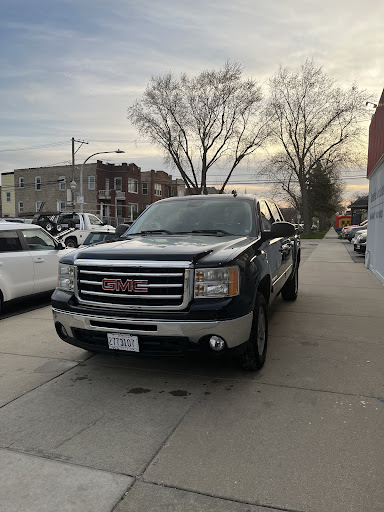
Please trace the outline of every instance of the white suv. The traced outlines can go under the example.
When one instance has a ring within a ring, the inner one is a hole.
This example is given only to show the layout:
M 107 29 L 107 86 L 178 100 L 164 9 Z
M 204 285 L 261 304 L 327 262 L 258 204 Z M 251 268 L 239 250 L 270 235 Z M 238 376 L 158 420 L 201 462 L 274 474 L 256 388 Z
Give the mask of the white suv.
M 0 313 L 4 302 L 30 295 L 46 292 L 54 289 L 57 284 L 57 276 L 58 262 L 61 256 L 71 250 L 65 249 L 63 244 L 59 243 L 42 228 L 36 225 L 20 223 L 0 222 Z

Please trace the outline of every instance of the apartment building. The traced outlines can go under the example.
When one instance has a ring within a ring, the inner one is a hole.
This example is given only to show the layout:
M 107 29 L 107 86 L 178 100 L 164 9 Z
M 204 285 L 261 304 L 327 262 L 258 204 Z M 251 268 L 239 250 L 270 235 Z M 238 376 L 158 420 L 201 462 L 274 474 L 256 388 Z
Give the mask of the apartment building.
M 172 196 L 172 177 L 163 171 L 153 171 L 141 172 L 141 168 L 134 163 L 124 163 L 117 165 L 96 160 L 98 162 L 85 164 L 81 170 L 77 165 L 73 173 L 72 165 L 19 169 L 4 175 L 2 196 L 3 202 L 9 208 L 4 211 L 9 212 L 10 216 L 21 216 L 30 215 L 41 210 L 46 211 L 68 211 L 79 210 L 82 202 L 84 211 L 94 213 L 102 217 L 105 221 L 119 223 L 125 220 L 133 220 L 150 204 L 160 199 Z M 182 185 L 178 182 L 178 195 L 182 195 Z M 82 195 L 80 195 L 80 174 L 82 174 Z
M 149 171 L 141 172 L 142 199 L 143 209 L 145 208 L 154 202 L 168 197 L 172 197 L 172 176 L 163 171 L 158 171 L 153 170 Z
M 26 214 L 31 214 L 38 211 L 42 208 L 46 211 L 64 211 L 76 208 L 77 204 L 76 200 L 79 194 L 79 185 L 80 169 L 76 166 L 74 174 L 71 165 L 64 166 L 42 167 L 35 168 L 17 169 L 14 172 L 14 182 L 16 215 L 21 217 Z M 89 207 L 89 211 L 96 212 L 97 204 L 95 195 L 96 171 L 96 163 L 91 163 L 84 166 L 83 188 L 83 193 L 90 202 Z M 87 188 L 91 182 L 91 192 L 89 193 Z M 93 175 L 93 179 L 88 178 Z
M 15 203 L 15 194 L 14 175 L 14 171 L 1 174 L 1 184 L 2 182 L 1 190 L 2 217 L 12 217 L 17 216 L 16 212 Z

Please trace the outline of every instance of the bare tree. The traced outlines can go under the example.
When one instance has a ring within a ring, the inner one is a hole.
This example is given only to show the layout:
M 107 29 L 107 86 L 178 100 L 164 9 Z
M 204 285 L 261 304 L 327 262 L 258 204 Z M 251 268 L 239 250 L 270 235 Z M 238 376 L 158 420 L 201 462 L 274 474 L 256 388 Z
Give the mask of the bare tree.
M 365 126 L 362 122 L 369 118 L 365 106 L 366 94 L 354 85 L 344 90 L 325 74 L 321 67 L 317 67 L 312 60 L 307 60 L 301 67 L 299 72 L 280 67 L 275 77 L 270 80 L 270 98 L 268 111 L 273 124 L 273 138 L 276 150 L 272 154 L 269 164 L 268 175 L 273 176 L 290 198 L 293 205 L 300 211 L 304 222 L 305 232 L 309 232 L 311 227 L 309 190 L 312 172 L 320 165 L 324 172 L 330 170 L 334 173 L 339 169 L 350 164 L 355 152 L 359 150 L 360 137 Z
M 141 134 L 163 149 L 167 161 L 177 168 L 191 193 L 206 193 L 207 181 L 209 170 L 222 159 L 229 165 L 220 191 L 223 192 L 234 170 L 244 158 L 253 153 L 260 147 L 269 135 L 269 129 L 260 87 L 254 80 L 242 78 L 242 69 L 240 64 L 227 62 L 221 70 L 204 71 L 192 78 L 184 74 L 177 80 L 170 71 L 163 76 L 153 77 L 141 99 L 137 100 L 128 109 L 128 117 Z

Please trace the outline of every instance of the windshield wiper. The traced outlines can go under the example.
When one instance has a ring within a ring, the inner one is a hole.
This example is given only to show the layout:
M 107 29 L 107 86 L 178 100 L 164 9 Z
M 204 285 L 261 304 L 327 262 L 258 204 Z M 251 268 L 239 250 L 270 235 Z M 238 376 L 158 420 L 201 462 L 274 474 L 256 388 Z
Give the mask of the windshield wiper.
M 134 234 L 139 234 L 137 235 L 144 234 L 152 234 L 161 233 L 170 234 L 174 234 L 174 233 L 164 229 L 161 229 L 157 230 L 146 230 L 135 233 L 131 233 Z
M 216 234 L 225 235 L 231 235 L 228 232 L 220 229 L 202 229 L 200 230 L 192 230 L 191 233 L 198 233 L 207 234 L 218 235 Z

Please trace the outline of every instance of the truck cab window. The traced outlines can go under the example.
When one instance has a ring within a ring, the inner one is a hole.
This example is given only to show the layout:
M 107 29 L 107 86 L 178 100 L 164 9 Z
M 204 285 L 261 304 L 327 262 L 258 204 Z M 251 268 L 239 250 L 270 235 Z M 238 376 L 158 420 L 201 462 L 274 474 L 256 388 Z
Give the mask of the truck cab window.
M 271 229 L 272 223 L 274 222 L 273 218 L 265 201 L 263 200 L 258 204 L 260 204 L 260 208 L 262 220 L 262 223 L 263 231 L 270 231 Z

